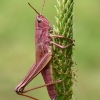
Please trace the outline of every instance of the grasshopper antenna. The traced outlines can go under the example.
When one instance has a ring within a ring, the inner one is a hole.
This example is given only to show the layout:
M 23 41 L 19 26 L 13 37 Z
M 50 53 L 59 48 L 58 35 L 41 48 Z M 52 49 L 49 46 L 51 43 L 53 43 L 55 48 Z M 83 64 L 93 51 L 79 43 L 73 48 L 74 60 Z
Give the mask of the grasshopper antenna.
M 29 3 L 28 3 L 31 8 L 39 15 L 41 14 Z M 43 7 L 42 6 L 42 8 L 43 8 Z
M 41 15 L 44 7 L 45 1 L 45 0 L 43 2 L 43 3 L 41 11 Z

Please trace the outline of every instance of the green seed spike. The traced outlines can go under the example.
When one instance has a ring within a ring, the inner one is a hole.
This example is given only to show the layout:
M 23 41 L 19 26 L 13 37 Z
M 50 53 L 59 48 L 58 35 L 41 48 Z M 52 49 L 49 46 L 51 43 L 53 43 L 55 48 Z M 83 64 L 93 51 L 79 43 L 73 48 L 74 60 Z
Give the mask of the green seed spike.
M 52 71 L 53 69 L 53 74 L 54 80 L 57 80 L 62 79 L 63 81 L 64 82 L 54 85 L 56 86 L 56 90 L 58 95 L 58 100 L 72 100 L 73 92 L 72 88 L 74 75 L 73 74 L 73 69 L 72 71 L 73 65 L 73 61 L 72 56 L 73 52 L 73 48 L 71 45 L 69 48 L 65 49 L 61 49 L 57 47 L 54 47 L 53 52 L 53 57 L 52 64 L 53 68 Z M 58 31 L 54 33 L 57 35 L 63 35 L 69 38 L 73 39 L 73 8 L 74 0 L 57 0 L 57 4 L 55 8 L 56 8 L 57 14 L 55 18 L 56 19 L 56 23 L 55 30 Z M 70 44 L 70 42 L 65 40 L 66 39 L 61 39 L 55 38 L 54 41 L 59 44 L 66 45 L 66 44 Z

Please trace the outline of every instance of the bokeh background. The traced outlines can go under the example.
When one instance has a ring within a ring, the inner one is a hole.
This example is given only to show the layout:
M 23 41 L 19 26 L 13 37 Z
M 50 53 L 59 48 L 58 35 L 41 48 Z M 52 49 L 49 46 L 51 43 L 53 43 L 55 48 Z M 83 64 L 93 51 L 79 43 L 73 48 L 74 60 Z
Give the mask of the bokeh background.
M 35 28 L 34 21 L 35 23 L 36 14 L 28 5 L 27 3 L 30 2 L 40 13 L 43 1 L 44 0 L 0 0 L 0 100 L 28 100 L 28 98 L 22 97 L 16 94 L 14 91 L 15 86 L 22 80 L 32 65 L 35 61 Z M 74 9 L 74 39 L 76 40 L 75 44 L 74 57 L 74 61 L 76 61 L 78 70 L 77 75 L 77 81 L 73 87 L 75 96 L 73 97 L 78 99 L 79 100 L 100 100 L 100 43 L 100 0 L 75 0 Z M 43 15 L 52 23 L 50 24 L 55 24 L 55 19 L 56 11 L 54 7 L 55 4 L 56 6 L 56 0 L 46 0 L 45 6 L 43 11 Z M 29 93 L 35 97 L 39 98 L 41 100 L 50 100 L 47 93 L 46 88 L 40 88 L 42 89 L 35 90 Z M 28 88 L 33 87 L 44 84 L 43 80 L 40 74 L 26 87 Z

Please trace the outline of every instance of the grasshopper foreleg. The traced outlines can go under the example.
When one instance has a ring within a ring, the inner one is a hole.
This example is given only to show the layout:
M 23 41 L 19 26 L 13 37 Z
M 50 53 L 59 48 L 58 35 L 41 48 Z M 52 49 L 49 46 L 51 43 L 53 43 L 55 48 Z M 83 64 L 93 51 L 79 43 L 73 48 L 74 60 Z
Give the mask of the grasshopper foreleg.
M 58 44 L 52 41 L 50 41 L 50 43 L 55 45 L 60 48 L 64 49 L 70 47 L 70 46 L 75 44 L 74 43 L 75 40 L 65 37 L 66 36 L 54 35 L 50 34 L 49 36 L 51 37 L 58 38 L 64 38 L 70 41 L 71 43 L 65 46 Z

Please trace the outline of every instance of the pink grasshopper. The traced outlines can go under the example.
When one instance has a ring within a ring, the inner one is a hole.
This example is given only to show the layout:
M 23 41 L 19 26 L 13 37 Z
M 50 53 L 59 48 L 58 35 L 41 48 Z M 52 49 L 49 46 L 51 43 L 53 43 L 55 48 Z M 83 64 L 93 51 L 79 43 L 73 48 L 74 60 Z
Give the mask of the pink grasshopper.
M 52 28 L 48 20 L 42 15 L 35 10 L 37 9 L 35 9 L 28 3 L 33 9 L 37 14 L 36 20 L 35 25 L 36 23 L 36 62 L 29 71 L 26 76 L 21 82 L 15 89 L 16 93 L 20 95 L 28 97 L 35 100 L 40 100 L 35 98 L 25 94 L 25 93 L 35 89 L 40 88 L 46 86 L 48 91 L 49 97 L 50 95 L 51 100 L 57 100 L 57 94 L 55 89 L 54 84 L 56 84 L 60 82 L 62 82 L 62 80 L 59 80 L 54 82 L 53 80 L 50 64 L 52 57 L 52 45 L 54 45 L 62 49 L 67 48 L 75 43 L 74 42 L 72 39 L 67 38 L 63 36 L 51 35 L 50 33 Z M 42 75 L 45 82 L 45 85 L 42 85 L 28 90 L 24 90 L 24 89 L 37 75 L 41 72 Z M 72 43 L 66 46 L 63 46 L 52 41 L 52 37 L 57 38 L 64 38 L 70 41 Z

